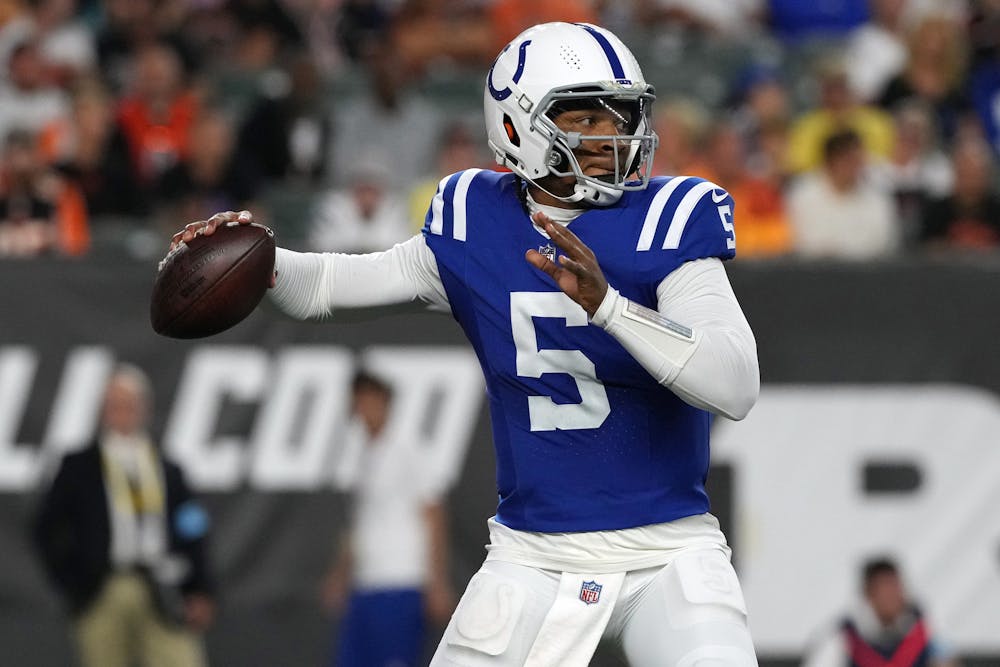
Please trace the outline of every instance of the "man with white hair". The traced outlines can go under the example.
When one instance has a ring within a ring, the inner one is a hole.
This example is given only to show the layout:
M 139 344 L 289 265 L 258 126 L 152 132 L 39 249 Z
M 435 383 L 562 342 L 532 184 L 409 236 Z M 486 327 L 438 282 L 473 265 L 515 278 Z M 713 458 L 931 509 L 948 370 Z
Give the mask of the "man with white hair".
M 74 636 L 84 667 L 199 667 L 207 663 L 199 636 L 211 623 L 215 612 L 205 552 L 208 516 L 192 497 L 179 467 L 162 459 L 147 430 L 153 400 L 149 379 L 138 367 L 121 364 L 115 369 L 106 388 L 98 437 L 88 448 L 65 456 L 42 502 L 34 533 L 46 570 L 73 617 Z

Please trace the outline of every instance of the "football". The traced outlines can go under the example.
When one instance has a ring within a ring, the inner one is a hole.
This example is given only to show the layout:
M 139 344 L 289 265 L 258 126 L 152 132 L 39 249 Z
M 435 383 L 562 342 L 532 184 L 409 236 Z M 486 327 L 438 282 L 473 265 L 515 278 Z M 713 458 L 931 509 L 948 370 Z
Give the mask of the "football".
M 225 331 L 246 318 L 260 302 L 269 287 L 275 261 L 275 244 L 273 231 L 263 225 L 230 223 L 218 227 L 212 236 L 197 236 L 188 243 L 178 245 L 161 261 L 151 294 L 150 316 L 153 329 L 161 335 L 182 339 L 201 338 Z

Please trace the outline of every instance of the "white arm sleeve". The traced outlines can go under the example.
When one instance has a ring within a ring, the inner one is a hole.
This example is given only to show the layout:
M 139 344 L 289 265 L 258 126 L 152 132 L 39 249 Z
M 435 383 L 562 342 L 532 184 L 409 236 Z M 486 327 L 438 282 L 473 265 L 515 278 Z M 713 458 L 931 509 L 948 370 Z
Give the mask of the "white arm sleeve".
M 276 252 L 275 267 L 277 276 L 275 288 L 271 292 L 272 299 L 283 311 L 298 319 L 322 318 L 328 316 L 337 308 L 380 306 L 411 302 L 417 300 L 436 306 L 447 306 L 448 302 L 433 253 L 427 246 L 422 235 L 418 235 L 383 252 L 355 255 L 335 253 L 299 253 L 280 248 Z
M 668 387 L 687 403 L 733 419 L 744 418 L 755 402 L 759 391 L 759 373 L 755 339 L 734 294 L 721 261 L 711 258 L 687 262 L 667 276 L 658 286 L 658 312 L 649 310 L 630 301 L 611 288 L 592 320 L 615 337 L 658 382 Z

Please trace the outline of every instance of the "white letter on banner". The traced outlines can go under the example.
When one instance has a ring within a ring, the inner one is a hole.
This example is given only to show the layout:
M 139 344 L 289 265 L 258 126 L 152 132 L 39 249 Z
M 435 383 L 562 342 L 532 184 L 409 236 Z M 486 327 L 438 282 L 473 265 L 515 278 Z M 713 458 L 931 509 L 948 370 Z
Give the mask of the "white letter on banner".
M 173 408 L 164 433 L 164 449 L 180 464 L 194 487 L 202 490 L 225 491 L 234 490 L 239 486 L 245 467 L 244 441 L 237 437 L 215 437 L 221 408 L 227 397 L 244 402 L 257 401 L 262 397 L 269 378 L 269 361 L 266 353 L 258 348 L 246 346 L 205 346 L 194 349 L 189 356 L 176 393 Z
M 88 346 L 74 349 L 68 355 L 65 368 L 53 403 L 53 407 L 43 441 L 45 455 L 54 458 L 86 444 L 95 436 L 106 387 L 115 359 L 112 349 L 101 346 Z
M 392 410 L 388 427 L 391 442 L 415 442 L 425 448 L 427 467 L 436 477 L 429 487 L 444 490 L 451 486 L 460 471 L 471 435 L 479 416 L 484 393 L 482 372 L 475 354 L 466 347 L 371 347 L 363 353 L 363 366 L 392 384 L 394 391 Z
M 838 385 L 766 386 L 746 421 L 736 423 L 720 420 L 713 435 L 713 459 L 734 465 L 735 557 L 748 603 L 755 641 L 761 653 L 798 653 L 818 630 L 835 622 L 856 600 L 860 565 L 872 555 L 889 554 L 898 559 L 912 594 L 928 613 L 936 633 L 962 653 L 995 653 L 1000 650 L 1000 563 L 997 558 L 1000 541 L 1000 401 L 996 395 L 969 386 L 939 385 Z M 865 492 L 864 466 L 875 463 L 900 463 L 918 470 L 919 485 L 903 492 Z
M 344 349 L 324 346 L 287 348 L 278 357 L 272 383 L 267 392 L 252 435 L 253 457 L 250 468 L 250 481 L 253 487 L 266 490 L 312 490 L 321 487 L 329 474 L 331 448 L 336 441 L 338 430 L 342 433 L 349 404 L 350 381 L 354 366 L 353 355 Z
M 38 356 L 33 350 L 25 346 L 0 347 L 0 491 L 24 491 L 32 489 L 37 483 L 40 470 L 40 458 L 36 450 L 16 443 L 17 436 L 38 364 Z

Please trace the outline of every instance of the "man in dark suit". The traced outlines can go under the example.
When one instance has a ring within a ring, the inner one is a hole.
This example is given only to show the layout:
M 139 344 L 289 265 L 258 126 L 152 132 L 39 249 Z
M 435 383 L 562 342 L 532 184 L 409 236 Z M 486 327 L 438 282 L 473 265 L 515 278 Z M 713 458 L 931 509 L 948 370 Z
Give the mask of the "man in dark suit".
M 198 667 L 207 664 L 199 635 L 209 626 L 215 613 L 204 549 L 209 526 L 206 514 L 193 498 L 179 467 L 163 459 L 146 432 L 152 402 L 149 381 L 140 369 L 122 364 L 115 370 L 106 389 L 99 438 L 88 448 L 66 456 L 43 500 L 35 527 L 35 536 L 45 567 L 73 616 L 74 634 L 85 667 L 128 667 L 137 661 L 144 667 Z

